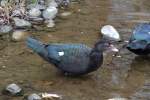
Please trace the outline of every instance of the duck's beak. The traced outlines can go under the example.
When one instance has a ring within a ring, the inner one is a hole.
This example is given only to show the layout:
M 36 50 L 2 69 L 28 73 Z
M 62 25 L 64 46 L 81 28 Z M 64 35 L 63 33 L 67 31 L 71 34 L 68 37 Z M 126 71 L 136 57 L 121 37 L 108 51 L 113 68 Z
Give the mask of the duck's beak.
M 110 44 L 109 46 L 109 50 L 115 52 L 119 52 L 119 48 L 118 50 L 114 45 Z

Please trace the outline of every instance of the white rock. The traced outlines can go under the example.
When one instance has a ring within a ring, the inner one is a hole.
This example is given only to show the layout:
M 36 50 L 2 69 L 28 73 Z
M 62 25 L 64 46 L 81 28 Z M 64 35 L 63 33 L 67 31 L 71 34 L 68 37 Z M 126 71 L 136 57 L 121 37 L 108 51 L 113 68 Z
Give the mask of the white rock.
M 14 95 L 20 92 L 21 92 L 22 89 L 17 85 L 13 83 L 14 84 L 11 84 L 6 87 L 6 91 L 7 91 Z
M 25 39 L 27 35 L 27 32 L 26 32 L 22 30 L 17 30 L 13 32 L 12 36 L 12 40 L 16 41 L 20 41 Z
M 101 28 L 101 33 L 106 37 L 113 40 L 119 41 L 120 40 L 120 36 L 119 33 L 113 26 L 109 25 L 106 25 Z
M 7 0 L 2 0 L 1 2 L 1 6 L 5 7 L 8 3 Z
M 8 32 L 12 31 L 13 27 L 12 29 L 12 26 L 6 25 L 2 25 L 4 26 L 0 26 L 0 35 L 4 34 L 5 33 L 10 33 Z
M 125 98 L 116 97 L 116 98 L 107 99 L 110 100 L 129 100 Z
M 51 2 L 50 0 L 48 6 L 54 7 L 58 7 L 58 5 L 55 0 L 51 0 Z
M 62 17 L 66 17 L 72 14 L 71 12 L 64 12 L 60 14 Z
M 55 22 L 53 20 L 49 20 L 47 26 L 47 27 L 51 27 L 51 28 L 55 26 Z
M 29 95 L 27 100 L 42 100 L 42 99 L 39 95 L 34 93 L 34 94 Z
M 58 13 L 58 9 L 55 7 L 50 7 L 52 6 L 49 7 L 43 11 L 43 15 L 44 19 L 46 19 L 51 20 L 55 18 L 57 13 Z
M 29 10 L 29 16 L 34 17 L 39 17 L 41 15 L 41 11 L 40 10 L 36 8 L 33 8 Z
M 23 19 L 20 19 L 16 17 L 12 19 L 14 20 L 16 26 L 21 28 L 26 27 L 31 27 L 31 23 Z

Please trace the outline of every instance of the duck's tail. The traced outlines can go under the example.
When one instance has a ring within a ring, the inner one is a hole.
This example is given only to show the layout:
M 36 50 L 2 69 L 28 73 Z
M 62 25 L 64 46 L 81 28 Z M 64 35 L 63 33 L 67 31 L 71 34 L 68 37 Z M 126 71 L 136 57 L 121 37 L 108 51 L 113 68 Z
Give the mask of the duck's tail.
M 28 37 L 26 41 L 27 46 L 31 49 L 37 53 L 42 53 L 43 52 L 45 48 L 45 44 L 36 39 L 32 38 L 33 37 Z

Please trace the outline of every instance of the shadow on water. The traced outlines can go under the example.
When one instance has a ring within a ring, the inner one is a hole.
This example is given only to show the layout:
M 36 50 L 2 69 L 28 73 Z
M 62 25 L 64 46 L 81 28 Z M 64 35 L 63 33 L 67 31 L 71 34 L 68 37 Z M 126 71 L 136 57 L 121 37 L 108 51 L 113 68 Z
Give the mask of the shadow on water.
M 134 70 L 142 72 L 145 74 L 149 74 L 150 72 L 150 57 L 146 57 L 142 56 L 144 57 L 138 56 L 136 57 L 135 58 L 132 62 L 131 67 L 134 72 Z

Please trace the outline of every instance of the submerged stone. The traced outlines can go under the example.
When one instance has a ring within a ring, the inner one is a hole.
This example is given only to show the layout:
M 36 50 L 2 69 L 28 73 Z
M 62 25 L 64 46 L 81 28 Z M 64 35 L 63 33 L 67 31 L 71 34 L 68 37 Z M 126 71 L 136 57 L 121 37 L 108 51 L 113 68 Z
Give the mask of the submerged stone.
M 30 27 L 31 27 L 31 23 L 23 19 L 20 19 L 16 17 L 14 18 L 13 19 L 15 23 L 15 26 L 19 28 Z
M 29 16 L 34 17 L 39 17 L 41 15 L 41 11 L 40 10 L 36 8 L 33 8 L 29 10 Z
M 12 36 L 12 40 L 15 41 L 20 41 L 25 39 L 27 35 L 27 34 L 28 33 L 23 30 L 17 30 L 13 32 Z
M 55 26 L 55 22 L 53 20 L 49 20 L 47 26 L 47 27 L 51 27 L 51 28 Z
M 17 84 L 11 83 L 13 84 L 9 84 L 2 92 L 3 94 L 8 95 L 18 96 L 22 96 L 23 94 L 22 95 L 23 91 L 22 88 L 20 88 Z
M 29 95 L 27 98 L 27 100 L 42 100 L 42 99 L 39 95 L 34 93 L 34 94 Z
M 12 29 L 12 26 L 8 25 L 2 25 L 4 26 L 0 26 L 0 35 L 2 35 L 6 33 L 10 33 L 8 32 L 12 31 L 13 27 Z
M 43 18 L 47 20 L 51 20 L 55 18 L 57 13 L 58 13 L 58 9 L 55 7 L 50 7 L 52 6 L 49 7 L 43 11 Z

